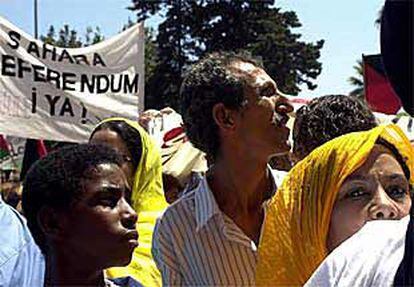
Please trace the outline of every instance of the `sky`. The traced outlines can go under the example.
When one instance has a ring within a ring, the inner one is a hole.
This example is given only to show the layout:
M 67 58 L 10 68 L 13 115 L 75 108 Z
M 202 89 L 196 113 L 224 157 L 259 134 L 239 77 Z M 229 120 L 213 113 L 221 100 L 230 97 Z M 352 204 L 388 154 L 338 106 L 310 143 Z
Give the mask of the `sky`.
M 353 89 L 347 79 L 355 74 L 353 67 L 363 54 L 367 55 L 380 53 L 379 36 L 379 27 L 375 26 L 375 21 L 385 0 L 278 0 L 275 5 L 285 11 L 294 10 L 303 26 L 293 31 L 302 34 L 302 40 L 314 42 L 320 39 L 324 39 L 325 43 L 321 52 L 322 72 L 315 82 L 318 86 L 314 91 L 308 91 L 304 85 L 299 97 L 315 97 L 330 94 L 347 94 Z M 118 33 L 129 19 L 135 20 L 137 15 L 125 8 L 131 5 L 131 0 L 38 0 L 38 23 L 39 35 L 45 35 L 50 25 L 54 25 L 58 29 L 67 24 L 82 34 L 86 31 L 86 27 L 99 27 L 106 38 L 110 37 Z M 34 35 L 34 0 L 0 0 L 0 15 L 29 34 Z M 160 19 L 146 22 L 146 25 L 156 26 Z

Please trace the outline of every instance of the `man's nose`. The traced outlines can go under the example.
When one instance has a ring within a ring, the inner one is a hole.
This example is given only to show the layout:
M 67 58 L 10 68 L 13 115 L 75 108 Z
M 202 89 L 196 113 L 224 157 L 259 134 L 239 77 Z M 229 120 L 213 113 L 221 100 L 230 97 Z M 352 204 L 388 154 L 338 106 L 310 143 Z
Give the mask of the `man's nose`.
M 289 100 L 285 97 L 280 95 L 276 95 L 274 99 L 275 103 L 275 108 L 276 112 L 284 114 L 287 114 L 293 112 L 293 107 Z

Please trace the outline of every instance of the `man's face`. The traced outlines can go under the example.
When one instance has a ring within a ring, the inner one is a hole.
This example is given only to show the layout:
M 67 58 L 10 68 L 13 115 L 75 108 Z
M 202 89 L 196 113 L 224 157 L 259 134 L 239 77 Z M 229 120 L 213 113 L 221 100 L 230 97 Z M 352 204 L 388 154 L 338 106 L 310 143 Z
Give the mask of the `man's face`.
M 259 152 L 264 153 L 268 156 L 275 154 L 282 154 L 288 152 L 290 148 L 289 139 L 289 134 L 290 130 L 286 126 L 288 119 L 288 113 L 292 112 L 293 108 L 286 98 L 279 96 L 276 84 L 264 70 L 250 63 L 242 62 L 235 62 L 232 66 L 236 74 L 240 74 L 240 76 L 245 78 L 247 83 L 245 90 L 245 97 L 247 101 L 247 106 L 241 110 L 240 131 L 241 140 L 247 143 L 250 148 L 251 152 Z
M 135 224 L 137 220 L 137 215 L 130 205 L 124 195 L 129 193 L 129 186 L 125 176 L 121 169 L 115 164 L 101 164 L 96 167 L 87 171 L 86 179 L 83 180 L 83 190 L 80 196 L 67 212 L 62 215 L 64 220 L 64 238 L 62 243 L 68 252 L 78 254 L 86 260 L 91 260 L 91 266 L 96 266 L 102 268 L 125 265 L 130 262 L 134 248 L 138 246 L 138 234 L 135 228 Z

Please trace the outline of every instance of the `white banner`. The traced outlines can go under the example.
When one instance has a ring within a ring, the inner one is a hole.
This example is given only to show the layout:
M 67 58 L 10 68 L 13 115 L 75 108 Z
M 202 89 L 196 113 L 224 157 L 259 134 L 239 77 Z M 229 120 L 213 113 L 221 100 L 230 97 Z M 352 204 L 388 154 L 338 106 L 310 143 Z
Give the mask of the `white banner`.
M 74 142 L 87 141 L 90 133 L 96 123 L 105 118 L 112 116 L 120 116 L 136 120 L 139 112 L 143 110 L 144 92 L 144 32 L 142 24 L 138 24 L 107 40 L 88 47 L 72 49 L 60 48 L 46 44 L 33 38 L 4 19 L 0 18 L 0 134 L 22 137 Z

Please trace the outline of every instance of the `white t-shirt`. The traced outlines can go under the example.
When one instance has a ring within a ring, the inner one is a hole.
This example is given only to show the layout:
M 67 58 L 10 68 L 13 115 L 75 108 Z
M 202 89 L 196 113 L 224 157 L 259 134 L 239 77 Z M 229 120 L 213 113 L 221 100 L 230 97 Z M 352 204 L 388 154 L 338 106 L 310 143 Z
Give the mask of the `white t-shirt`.
M 392 286 L 395 275 L 404 255 L 405 241 L 406 232 L 409 220 L 409 215 L 400 220 L 385 220 L 368 222 L 362 229 L 338 247 L 324 260 L 305 285 L 306 287 L 317 286 Z

